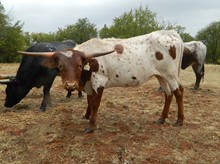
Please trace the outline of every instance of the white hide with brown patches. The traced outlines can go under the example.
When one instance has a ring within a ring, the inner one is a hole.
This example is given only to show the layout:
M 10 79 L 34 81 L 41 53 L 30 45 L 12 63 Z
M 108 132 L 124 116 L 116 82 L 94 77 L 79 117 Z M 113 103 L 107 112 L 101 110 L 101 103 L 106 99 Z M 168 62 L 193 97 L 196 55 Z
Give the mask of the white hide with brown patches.
M 179 78 L 178 78 L 183 51 L 184 46 L 182 40 L 177 32 L 172 30 L 168 31 L 162 30 L 163 31 L 158 31 L 148 34 L 127 39 L 116 39 L 112 38 L 108 39 L 92 39 L 82 44 L 75 47 L 74 49 L 79 50 L 85 52 L 89 52 L 106 51 L 115 46 L 113 45 L 119 44 L 123 45 L 123 53 L 119 54 L 115 52 L 111 54 L 104 56 L 95 58 L 99 64 L 99 68 L 98 72 L 92 74 L 91 80 L 93 89 L 97 91 L 97 88 L 101 87 L 101 86 L 106 88 L 113 87 L 118 87 L 137 86 L 142 84 L 149 80 L 152 76 L 156 76 L 159 81 L 161 86 L 168 95 L 179 87 Z M 175 47 L 174 56 L 174 60 L 169 51 L 171 47 Z M 158 52 L 160 59 L 157 58 L 156 52 Z
M 197 67 L 196 70 L 198 73 L 202 71 L 202 68 L 205 62 L 207 49 L 206 45 L 205 45 L 200 41 L 192 41 L 190 42 L 185 42 L 184 45 L 187 49 L 188 48 L 191 52 L 195 52 L 196 61 L 197 63 L 196 62 Z

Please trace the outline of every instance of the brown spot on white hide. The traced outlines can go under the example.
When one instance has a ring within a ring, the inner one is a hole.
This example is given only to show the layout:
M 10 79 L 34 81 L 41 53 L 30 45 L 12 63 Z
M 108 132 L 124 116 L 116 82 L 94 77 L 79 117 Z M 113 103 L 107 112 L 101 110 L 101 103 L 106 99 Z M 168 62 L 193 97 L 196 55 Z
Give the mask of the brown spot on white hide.
M 156 59 L 158 60 L 162 60 L 163 58 L 163 54 L 161 52 L 157 51 L 155 54 Z
M 134 76 L 132 76 L 132 79 L 134 80 L 138 79 Z
M 175 46 L 170 46 L 169 53 L 170 55 L 173 59 L 174 61 L 176 57 L 176 50 Z

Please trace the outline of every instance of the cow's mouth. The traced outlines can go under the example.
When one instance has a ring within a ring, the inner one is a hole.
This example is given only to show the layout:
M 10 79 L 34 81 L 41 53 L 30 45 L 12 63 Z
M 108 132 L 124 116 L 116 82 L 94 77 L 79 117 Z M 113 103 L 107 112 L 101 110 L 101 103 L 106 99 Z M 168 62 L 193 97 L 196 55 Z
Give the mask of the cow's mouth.
M 77 89 L 77 87 L 76 83 L 68 82 L 66 82 L 64 86 L 64 87 L 67 91 L 71 91 L 71 92 Z

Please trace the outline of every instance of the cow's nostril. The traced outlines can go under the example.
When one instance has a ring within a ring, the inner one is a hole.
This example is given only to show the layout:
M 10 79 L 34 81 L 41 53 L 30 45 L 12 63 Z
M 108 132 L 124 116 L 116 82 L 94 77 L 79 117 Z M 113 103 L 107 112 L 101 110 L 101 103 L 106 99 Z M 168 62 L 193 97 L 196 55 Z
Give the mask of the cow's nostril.
M 70 90 L 68 91 L 72 91 L 76 89 L 76 83 L 74 83 L 66 82 L 65 85 L 65 89 Z

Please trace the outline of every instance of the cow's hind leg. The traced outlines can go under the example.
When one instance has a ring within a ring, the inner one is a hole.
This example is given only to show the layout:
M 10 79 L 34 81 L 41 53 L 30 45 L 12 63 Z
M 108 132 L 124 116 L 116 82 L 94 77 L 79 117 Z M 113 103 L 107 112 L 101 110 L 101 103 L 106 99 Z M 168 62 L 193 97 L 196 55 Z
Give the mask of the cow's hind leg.
M 179 88 L 178 88 L 174 91 L 173 92 L 175 96 L 178 107 L 178 117 L 176 123 L 173 125 L 177 126 L 181 126 L 183 125 L 183 121 L 185 117 L 184 118 L 184 113 L 183 98 L 183 94 L 184 90 L 182 86 L 180 84 Z
M 196 81 L 193 89 L 196 90 L 198 90 L 199 89 L 201 80 L 204 76 L 204 65 L 200 68 L 202 69 L 197 68 L 200 66 L 196 65 L 193 65 L 192 67 L 196 77 Z
M 164 124 L 166 119 L 167 117 L 168 119 L 169 110 L 173 95 L 172 91 L 171 93 L 170 90 L 170 89 L 167 83 L 162 77 L 158 76 L 155 77 L 158 79 L 158 80 L 160 84 L 162 92 L 163 91 L 164 91 L 165 97 L 165 102 L 161 117 L 158 119 L 157 124 Z M 171 94 L 168 94 L 169 93 Z
M 91 112 L 91 116 L 89 124 L 85 130 L 84 129 L 84 133 L 90 133 L 94 131 L 96 124 L 97 115 L 98 109 L 100 105 L 101 98 L 103 93 L 104 88 L 103 87 L 99 87 L 101 88 L 98 88 L 97 93 L 93 90 L 93 91 L 92 95 L 88 95 L 87 98 L 88 104 L 87 113 L 89 108 L 90 112 Z
M 164 124 L 165 123 L 165 119 L 168 118 L 169 110 L 173 95 L 174 94 L 168 95 L 165 93 L 165 102 L 161 117 L 158 119 L 157 124 Z

